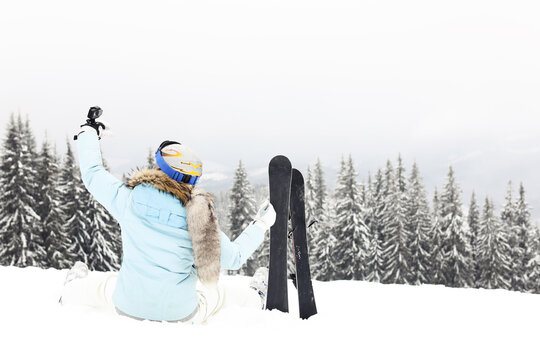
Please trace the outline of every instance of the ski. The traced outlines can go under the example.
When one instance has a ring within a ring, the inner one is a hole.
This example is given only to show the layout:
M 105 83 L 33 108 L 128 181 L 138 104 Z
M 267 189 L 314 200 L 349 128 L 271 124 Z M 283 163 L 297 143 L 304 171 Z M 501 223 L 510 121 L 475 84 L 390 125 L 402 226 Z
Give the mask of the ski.
M 292 169 L 292 179 L 290 197 L 290 212 L 292 228 L 292 236 L 293 250 L 296 269 L 296 286 L 298 294 L 300 317 L 307 320 L 310 316 L 317 314 L 317 310 L 315 301 L 310 272 L 308 248 L 306 234 L 305 202 L 304 189 L 304 180 L 302 174 L 296 169 Z
M 287 269 L 287 237 L 289 213 L 289 206 L 291 186 L 291 171 L 292 167 L 290 161 L 284 156 L 279 155 L 275 157 L 270 161 L 269 168 L 269 178 L 270 202 L 273 206 L 276 212 L 276 220 L 270 231 L 270 260 L 269 267 L 268 288 L 266 304 L 266 309 L 271 310 L 275 309 L 288 313 Z

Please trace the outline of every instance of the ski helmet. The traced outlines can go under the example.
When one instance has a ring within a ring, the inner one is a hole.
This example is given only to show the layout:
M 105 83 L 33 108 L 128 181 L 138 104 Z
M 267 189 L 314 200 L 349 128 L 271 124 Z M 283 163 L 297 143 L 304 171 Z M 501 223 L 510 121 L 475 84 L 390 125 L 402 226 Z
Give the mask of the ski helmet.
M 158 148 L 155 155 L 156 162 L 160 169 L 164 172 L 171 178 L 176 181 L 185 183 L 194 186 L 202 175 L 202 163 L 198 156 L 190 149 L 186 146 L 174 141 L 166 140 Z

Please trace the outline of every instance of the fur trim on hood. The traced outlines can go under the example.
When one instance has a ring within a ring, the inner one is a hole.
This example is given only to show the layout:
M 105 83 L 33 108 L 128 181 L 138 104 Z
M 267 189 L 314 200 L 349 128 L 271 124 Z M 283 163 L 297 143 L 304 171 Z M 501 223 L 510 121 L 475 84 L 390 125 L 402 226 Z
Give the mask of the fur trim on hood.
M 220 265 L 221 247 L 220 249 L 221 235 L 217 219 L 214 212 L 213 201 L 211 195 L 202 190 L 198 189 L 191 190 L 187 184 L 180 183 L 168 177 L 165 173 L 158 169 L 143 169 L 135 172 L 127 182 L 127 186 L 131 188 L 143 183 L 148 183 L 157 189 L 171 194 L 178 198 L 186 208 L 187 216 L 187 226 L 191 237 L 194 254 L 194 261 L 200 281 L 207 286 L 217 284 L 220 272 Z
M 191 197 L 191 191 L 189 185 L 175 181 L 159 169 L 140 169 L 133 173 L 131 177 L 127 181 L 127 187 L 133 188 L 142 183 L 147 183 L 159 190 L 172 194 L 180 200 L 184 206 L 187 204 Z

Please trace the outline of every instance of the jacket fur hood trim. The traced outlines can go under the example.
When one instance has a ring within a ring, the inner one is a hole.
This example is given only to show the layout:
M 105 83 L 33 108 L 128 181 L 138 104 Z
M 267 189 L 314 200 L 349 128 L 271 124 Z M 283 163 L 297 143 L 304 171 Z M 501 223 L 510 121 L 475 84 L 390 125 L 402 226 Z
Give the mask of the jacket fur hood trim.
M 165 173 L 158 169 L 143 169 L 135 172 L 127 182 L 127 186 L 131 188 L 143 183 L 148 183 L 157 189 L 171 194 L 178 198 L 186 208 L 186 218 L 188 230 L 191 237 L 194 256 L 194 262 L 199 279 L 205 285 L 213 285 L 217 284 L 220 272 L 221 242 L 221 232 L 215 215 L 212 197 L 206 192 L 200 189 L 191 190 L 187 184 L 180 183 L 168 177 Z
M 143 183 L 147 183 L 159 190 L 172 194 L 180 200 L 184 206 L 187 204 L 191 196 L 191 191 L 189 185 L 178 182 L 172 179 L 162 171 L 158 169 L 142 169 L 136 171 L 128 180 L 126 185 L 132 189 L 138 185 Z

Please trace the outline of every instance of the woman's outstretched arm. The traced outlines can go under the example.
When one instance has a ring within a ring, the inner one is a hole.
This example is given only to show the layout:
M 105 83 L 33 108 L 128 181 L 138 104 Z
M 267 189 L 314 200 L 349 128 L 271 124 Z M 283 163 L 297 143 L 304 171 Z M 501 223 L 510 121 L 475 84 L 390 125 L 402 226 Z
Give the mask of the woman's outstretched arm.
M 126 185 L 111 174 L 104 168 L 103 164 L 98 135 L 94 130 L 90 128 L 78 135 L 77 146 L 80 169 L 83 183 L 96 200 L 108 210 L 114 218 L 118 221 L 123 217 L 124 211 L 127 205 L 131 191 Z

